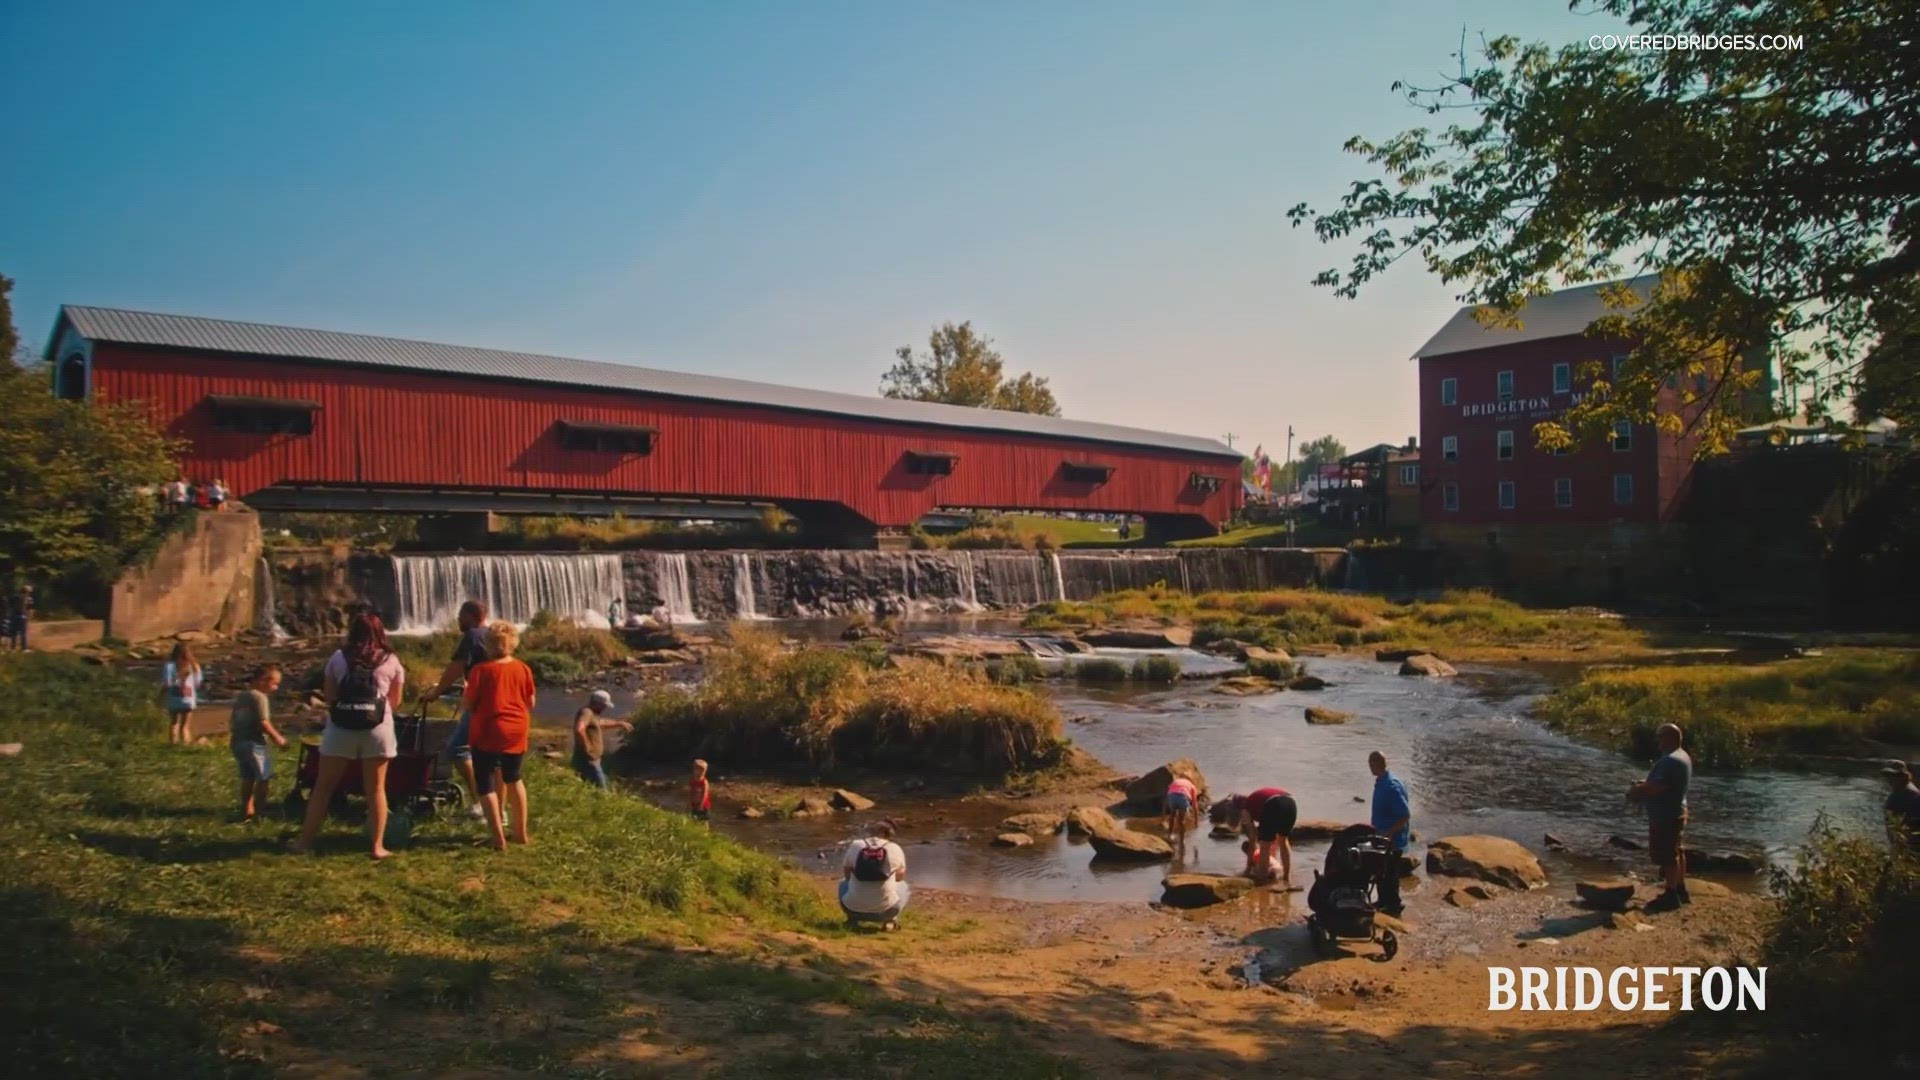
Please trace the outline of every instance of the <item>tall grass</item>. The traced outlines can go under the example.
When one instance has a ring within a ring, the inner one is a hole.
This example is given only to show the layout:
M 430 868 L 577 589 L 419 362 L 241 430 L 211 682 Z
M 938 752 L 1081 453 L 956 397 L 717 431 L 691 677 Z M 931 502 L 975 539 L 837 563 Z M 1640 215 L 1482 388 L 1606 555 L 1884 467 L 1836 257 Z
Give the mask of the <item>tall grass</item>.
M 845 765 L 912 767 L 966 774 L 996 775 L 1050 764 L 1062 746 L 1059 714 L 1048 700 L 1027 690 L 995 684 L 984 673 L 902 657 L 878 668 L 846 650 L 816 647 L 787 652 L 773 634 L 736 626 L 729 647 L 710 658 L 707 680 L 696 689 L 664 692 L 647 698 L 633 718 L 637 729 L 627 744 L 640 761 L 693 754 L 736 766 Z
M 1702 765 L 1735 767 L 1798 751 L 1813 751 L 1867 739 L 1903 744 L 1920 741 L 1920 654 L 1847 649 L 1829 656 L 1758 665 L 1693 665 L 1591 670 L 1578 683 L 1552 693 L 1537 706 L 1538 715 L 1554 727 L 1595 742 L 1650 756 L 1655 750 L 1654 733 L 1660 724 L 1671 721 L 1682 725 L 1690 752 Z

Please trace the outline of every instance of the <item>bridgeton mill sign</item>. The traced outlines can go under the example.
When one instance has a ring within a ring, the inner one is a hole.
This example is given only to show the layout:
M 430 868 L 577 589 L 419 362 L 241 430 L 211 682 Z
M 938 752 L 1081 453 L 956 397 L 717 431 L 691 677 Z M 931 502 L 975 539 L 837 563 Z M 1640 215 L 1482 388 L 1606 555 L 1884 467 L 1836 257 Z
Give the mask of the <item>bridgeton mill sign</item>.
M 1461 406 L 1461 418 L 1542 414 L 1557 411 L 1553 401 L 1546 397 L 1517 397 L 1489 402 L 1472 403 Z M 1577 405 L 1585 398 L 1583 392 L 1567 395 L 1566 407 Z

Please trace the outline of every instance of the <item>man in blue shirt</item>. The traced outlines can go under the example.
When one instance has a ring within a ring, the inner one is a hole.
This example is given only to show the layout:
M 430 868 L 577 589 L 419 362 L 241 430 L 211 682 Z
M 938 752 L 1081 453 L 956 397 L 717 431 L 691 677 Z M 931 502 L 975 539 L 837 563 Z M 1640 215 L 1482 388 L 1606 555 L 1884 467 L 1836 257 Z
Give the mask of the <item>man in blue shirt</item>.
M 1368 757 L 1369 768 L 1375 778 L 1371 809 L 1371 826 L 1376 833 L 1390 837 L 1396 856 L 1403 855 L 1411 839 L 1409 798 L 1405 784 L 1388 770 L 1386 760 L 1382 752 L 1374 751 Z M 1390 914 L 1398 914 L 1402 907 L 1398 867 L 1380 883 L 1380 907 Z
M 1666 723 L 1657 728 L 1656 739 L 1662 756 L 1655 761 L 1646 778 L 1629 789 L 1629 798 L 1643 802 L 1649 823 L 1649 852 L 1653 862 L 1662 870 L 1666 888 L 1662 895 L 1647 905 L 1649 911 L 1668 909 L 1691 902 L 1685 883 L 1684 833 L 1688 818 L 1687 795 L 1693 769 L 1690 755 L 1682 748 L 1683 736 L 1678 724 Z

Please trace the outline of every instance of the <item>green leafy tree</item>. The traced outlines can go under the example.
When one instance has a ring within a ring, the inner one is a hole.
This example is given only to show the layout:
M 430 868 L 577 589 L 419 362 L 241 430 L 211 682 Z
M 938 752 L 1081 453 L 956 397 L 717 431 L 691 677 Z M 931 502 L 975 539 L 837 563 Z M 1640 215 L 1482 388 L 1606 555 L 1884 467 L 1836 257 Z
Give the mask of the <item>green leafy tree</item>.
M 0 363 L 0 573 L 45 578 L 90 570 L 107 571 L 153 535 L 159 523 L 157 499 L 141 488 L 163 483 L 175 476 L 174 449 L 136 406 L 58 400 L 52 395 L 50 373 L 37 362 L 24 366 L 11 359 Z M 12 283 L 0 278 L 0 342 L 15 356 L 17 343 L 8 294 Z
M 1013 379 L 1005 376 L 1003 360 L 989 339 L 977 335 L 969 322 L 944 324 L 931 332 L 927 352 L 916 355 L 909 345 L 896 349 L 897 362 L 882 378 L 882 393 L 888 397 L 1056 416 L 1061 412 L 1046 380 L 1026 372 Z
M 1348 297 L 1411 254 L 1497 323 L 1525 321 L 1525 300 L 1560 287 L 1660 272 L 1660 284 L 1637 294 L 1611 291 L 1612 312 L 1588 333 L 1638 342 L 1617 381 L 1605 381 L 1561 419 L 1535 428 L 1540 443 L 1553 448 L 1600 432 L 1620 418 L 1698 432 L 1702 454 L 1721 450 L 1750 414 L 1770 358 L 1790 393 L 1814 384 L 1810 410 L 1819 415 L 1857 390 L 1879 329 L 1871 312 L 1920 274 L 1920 119 L 1920 4 L 1895 0 L 1578 0 L 1570 6 L 1626 21 L 1643 34 L 1791 35 L 1798 48 L 1594 49 L 1585 39 L 1561 48 L 1495 37 L 1439 87 L 1393 86 L 1430 115 L 1462 117 L 1441 130 L 1417 127 L 1379 143 L 1358 137 L 1346 144 L 1385 175 L 1355 183 L 1331 212 L 1295 206 L 1294 224 L 1310 223 L 1322 241 L 1357 241 L 1359 249 L 1345 270 L 1327 269 L 1315 281 Z M 1662 386 L 1675 387 L 1684 402 L 1678 414 L 1655 408 Z
M 1335 464 L 1347 454 L 1346 447 L 1331 434 L 1302 443 L 1296 462 L 1296 470 L 1303 476 L 1316 475 L 1322 466 Z

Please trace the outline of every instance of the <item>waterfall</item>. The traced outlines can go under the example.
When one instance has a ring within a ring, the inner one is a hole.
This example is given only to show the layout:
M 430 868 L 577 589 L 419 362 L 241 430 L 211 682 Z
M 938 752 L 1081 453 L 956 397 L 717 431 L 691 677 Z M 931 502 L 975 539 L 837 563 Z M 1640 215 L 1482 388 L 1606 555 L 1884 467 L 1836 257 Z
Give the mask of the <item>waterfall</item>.
M 754 567 L 752 554 L 747 553 L 734 553 L 732 557 L 733 567 L 733 592 L 735 617 L 744 620 L 759 620 L 767 617 L 759 614 L 755 592 Z
M 1048 558 L 1051 565 L 1055 589 L 1055 599 L 1066 601 L 1067 595 L 1065 581 L 1062 571 L 1059 555 L 1053 552 L 1048 552 Z
M 493 617 L 523 625 L 543 610 L 568 621 L 604 628 L 610 603 L 625 592 L 620 556 L 611 554 L 463 554 L 392 557 L 399 607 L 395 632 L 406 634 L 430 633 L 453 626 L 460 605 L 470 599 L 484 601 Z
M 983 610 L 978 598 L 976 572 L 972 552 L 963 550 L 958 553 L 959 602 L 964 611 L 977 612 Z
M 285 640 L 291 636 L 277 620 L 275 583 L 271 566 L 265 556 L 257 559 L 255 593 L 256 607 L 255 628 L 277 642 Z
M 659 589 L 669 617 L 675 623 L 696 623 L 701 621 L 694 610 L 691 580 L 686 555 L 681 553 L 664 553 L 659 556 Z

